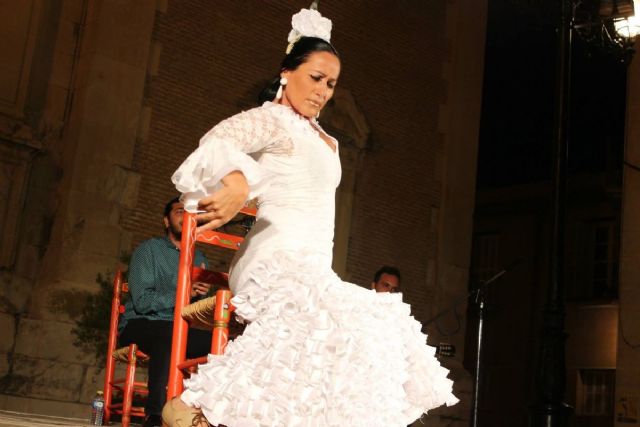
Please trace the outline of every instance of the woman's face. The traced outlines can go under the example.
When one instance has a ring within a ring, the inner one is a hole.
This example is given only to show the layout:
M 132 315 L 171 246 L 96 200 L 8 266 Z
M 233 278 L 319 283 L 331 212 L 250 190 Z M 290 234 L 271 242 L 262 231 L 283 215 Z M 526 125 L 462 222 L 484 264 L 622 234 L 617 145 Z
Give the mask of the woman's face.
M 307 57 L 307 61 L 303 63 L 295 70 L 285 70 L 281 72 L 281 77 L 285 77 L 288 82 L 284 89 L 281 103 L 291 107 L 300 114 L 309 118 L 316 117 L 325 104 L 333 95 L 340 71 L 340 61 L 334 54 L 322 51 L 312 53 Z

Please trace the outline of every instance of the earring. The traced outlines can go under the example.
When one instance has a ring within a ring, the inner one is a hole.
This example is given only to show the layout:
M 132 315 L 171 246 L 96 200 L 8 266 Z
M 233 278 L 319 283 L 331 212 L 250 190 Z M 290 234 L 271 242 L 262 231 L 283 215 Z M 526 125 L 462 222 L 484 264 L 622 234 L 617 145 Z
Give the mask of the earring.
M 283 87 L 287 85 L 288 81 L 285 77 L 282 77 L 280 80 L 280 85 L 277 91 L 275 98 L 275 100 L 279 100 L 282 98 L 283 88 Z

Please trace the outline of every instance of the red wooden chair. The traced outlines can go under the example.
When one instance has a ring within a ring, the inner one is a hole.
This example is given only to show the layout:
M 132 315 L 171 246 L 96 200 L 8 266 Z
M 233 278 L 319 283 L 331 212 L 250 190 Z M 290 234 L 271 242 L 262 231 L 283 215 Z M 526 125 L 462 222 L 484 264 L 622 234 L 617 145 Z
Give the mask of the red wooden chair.
M 106 362 L 104 388 L 105 409 L 103 421 L 105 425 L 109 424 L 112 415 L 117 414 L 122 416 L 121 422 L 123 427 L 128 427 L 132 417 L 144 417 L 144 407 L 133 407 L 133 398 L 136 393 L 145 397 L 148 393 L 146 382 L 136 381 L 136 367 L 144 365 L 148 362 L 149 357 L 138 349 L 135 343 L 125 347 L 117 349 L 118 322 L 120 314 L 124 312 L 124 306 L 121 302 L 121 294 L 128 291 L 127 283 L 122 281 L 122 272 L 117 270 L 113 283 L 113 294 L 111 308 L 110 326 Z M 117 361 L 126 364 L 126 375 L 122 378 L 114 378 Z M 114 392 L 120 393 L 122 402 L 113 403 Z
M 134 396 L 146 397 L 148 391 L 146 382 L 136 381 L 136 368 L 148 365 L 149 356 L 138 349 L 136 343 L 117 349 L 118 329 L 119 319 L 125 308 L 122 302 L 122 293 L 128 292 L 127 283 L 123 281 L 122 271 L 116 271 L 113 283 L 113 294 L 111 306 L 110 324 L 106 362 L 104 388 L 105 410 L 103 424 L 108 425 L 113 415 L 121 415 L 121 422 L 123 427 L 128 427 L 131 422 L 131 417 L 145 417 L 144 406 L 133 406 Z M 223 273 L 218 273 L 197 267 L 192 267 L 191 276 L 194 280 L 208 283 L 214 286 L 227 287 L 227 275 Z M 125 375 L 121 378 L 114 378 L 117 363 L 122 363 L 126 365 Z M 213 322 L 202 319 L 199 324 L 193 326 L 209 330 L 213 328 Z M 221 334 L 220 328 L 214 328 L 214 334 Z M 199 358 L 193 365 L 204 362 Z M 116 395 L 121 399 L 114 403 Z M 201 314 L 202 310 L 198 310 L 194 313 Z M 221 313 L 220 318 L 225 318 Z M 219 337 L 216 342 L 221 342 Z M 221 301 L 226 297 L 220 297 Z
M 238 236 L 216 231 L 207 231 L 196 235 L 197 222 L 194 214 L 185 211 L 183 219 L 182 235 L 174 317 L 172 351 L 167 393 L 168 400 L 182 393 L 184 377 L 197 369 L 197 364 L 206 362 L 206 357 L 186 361 L 186 348 L 189 323 L 199 322 L 203 328 L 213 330 L 211 353 L 217 355 L 223 354 L 229 338 L 229 323 L 233 309 L 230 302 L 231 293 L 226 286 L 216 292 L 216 296 L 197 302 L 200 306 L 189 305 L 189 299 L 192 281 L 200 280 L 197 275 L 201 273 L 188 267 L 193 263 L 196 242 L 211 244 L 233 250 L 237 250 L 244 238 Z M 227 275 L 223 273 L 208 273 L 218 275 L 219 284 L 226 285 Z M 256 216 L 256 209 L 244 208 L 239 212 L 245 215 Z M 199 313 L 195 318 L 188 313 Z

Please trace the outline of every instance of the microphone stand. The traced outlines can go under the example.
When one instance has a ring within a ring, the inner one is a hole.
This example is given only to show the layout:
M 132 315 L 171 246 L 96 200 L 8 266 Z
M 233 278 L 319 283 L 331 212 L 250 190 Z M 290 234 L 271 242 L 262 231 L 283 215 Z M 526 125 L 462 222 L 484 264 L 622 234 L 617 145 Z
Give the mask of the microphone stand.
M 493 276 L 486 280 L 480 282 L 478 286 L 469 292 L 466 296 L 455 301 L 452 305 L 424 323 L 422 327 L 423 332 L 426 331 L 426 326 L 436 321 L 441 317 L 454 309 L 459 305 L 474 296 L 479 309 L 479 318 L 477 338 L 477 354 L 475 378 L 473 397 L 473 410 L 472 427 L 477 427 L 478 417 L 479 400 L 481 361 L 483 334 L 483 327 L 485 311 L 484 295 L 486 288 L 491 284 L 495 282 L 505 274 L 524 261 L 523 257 L 518 258 Z

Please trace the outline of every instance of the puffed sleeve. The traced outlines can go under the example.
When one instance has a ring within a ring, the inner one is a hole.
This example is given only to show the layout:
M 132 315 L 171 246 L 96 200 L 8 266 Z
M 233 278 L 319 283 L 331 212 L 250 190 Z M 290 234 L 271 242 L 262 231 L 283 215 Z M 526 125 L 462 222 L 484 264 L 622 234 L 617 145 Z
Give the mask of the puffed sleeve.
M 196 211 L 199 200 L 217 190 L 221 179 L 230 172 L 237 170 L 243 173 L 249 185 L 250 193 L 248 199 L 254 198 L 263 193 L 268 181 L 267 173 L 250 154 L 260 152 L 276 141 L 280 130 L 280 126 L 277 119 L 268 106 L 263 106 L 240 113 L 221 122 L 214 127 L 201 138 L 199 146 L 182 164 L 172 176 L 172 181 L 176 187 L 184 195 L 182 199 L 186 210 L 192 212 Z

